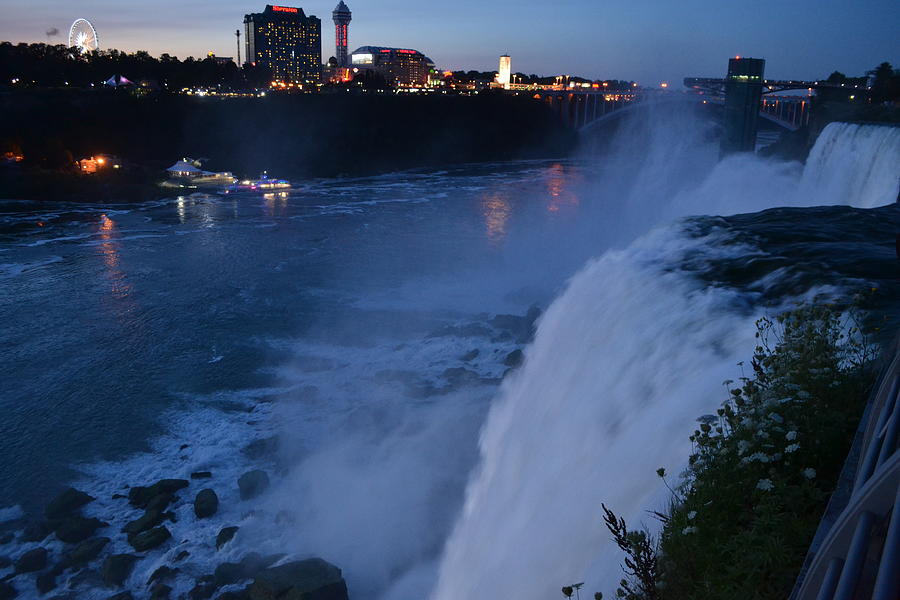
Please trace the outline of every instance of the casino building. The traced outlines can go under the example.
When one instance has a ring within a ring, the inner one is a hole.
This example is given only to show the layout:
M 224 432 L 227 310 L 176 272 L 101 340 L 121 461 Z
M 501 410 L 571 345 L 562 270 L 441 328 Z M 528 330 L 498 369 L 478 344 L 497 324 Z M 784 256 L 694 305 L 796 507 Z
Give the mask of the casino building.
M 273 81 L 292 84 L 315 84 L 319 82 L 321 67 L 321 21 L 313 15 L 306 16 L 302 8 L 283 6 L 267 5 L 263 12 L 245 15 L 244 20 L 245 30 L 246 60 L 251 63 L 271 68 Z
M 429 74 L 434 68 L 433 61 L 417 50 L 371 46 L 362 46 L 351 54 L 351 61 L 353 69 L 372 69 L 382 74 L 389 83 L 397 87 L 425 87 L 429 80 Z

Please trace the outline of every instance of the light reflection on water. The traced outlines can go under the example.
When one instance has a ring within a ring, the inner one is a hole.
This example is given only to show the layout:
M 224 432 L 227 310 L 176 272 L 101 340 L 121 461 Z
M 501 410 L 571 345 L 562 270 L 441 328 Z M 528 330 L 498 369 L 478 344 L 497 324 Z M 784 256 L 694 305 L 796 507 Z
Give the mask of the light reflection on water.
M 558 212 L 565 207 L 576 207 L 580 204 L 580 199 L 577 193 L 572 190 L 572 179 L 573 175 L 570 170 L 560 163 L 555 163 L 547 170 L 547 188 L 549 196 L 549 200 L 547 206 L 548 211 L 554 213 Z
M 100 240 L 99 250 L 107 269 L 107 273 L 112 285 L 111 289 L 113 297 L 120 298 L 125 298 L 132 292 L 132 285 L 127 281 L 127 277 L 120 267 L 120 259 L 121 243 L 115 222 L 105 214 L 102 214 L 98 232 Z
M 486 236 L 491 243 L 498 244 L 502 242 L 507 235 L 506 226 L 508 220 L 511 214 L 511 207 L 509 203 L 502 192 L 486 195 L 482 201 L 481 206 L 486 228 Z

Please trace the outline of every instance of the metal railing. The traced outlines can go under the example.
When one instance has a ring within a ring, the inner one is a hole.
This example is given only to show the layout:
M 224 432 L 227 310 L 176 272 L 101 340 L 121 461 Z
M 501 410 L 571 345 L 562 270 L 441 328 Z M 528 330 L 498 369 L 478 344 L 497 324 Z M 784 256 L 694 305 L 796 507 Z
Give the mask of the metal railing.
M 813 541 L 801 572 L 790 600 L 897 600 L 900 596 L 900 509 L 900 454 L 897 450 L 900 425 L 900 339 L 893 344 L 891 361 L 884 371 L 866 409 L 836 490 L 831 499 Z

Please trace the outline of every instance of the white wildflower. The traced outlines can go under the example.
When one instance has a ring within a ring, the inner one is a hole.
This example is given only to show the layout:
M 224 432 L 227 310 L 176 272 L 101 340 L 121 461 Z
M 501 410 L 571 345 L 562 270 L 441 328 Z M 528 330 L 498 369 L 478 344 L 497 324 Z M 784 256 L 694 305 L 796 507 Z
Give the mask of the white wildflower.
M 696 516 L 697 515 L 697 511 L 690 511 L 687 515 L 687 519 L 689 520 L 693 520 Z
M 802 471 L 805 478 L 810 479 L 810 480 L 816 477 L 816 473 L 815 469 L 811 468 L 807 468 Z
M 771 480 L 767 479 L 761 479 L 757 484 L 756 488 L 763 491 L 768 491 L 773 489 L 774 485 Z
M 803 390 L 797 392 L 797 397 L 804 400 L 810 398 L 810 394 L 807 392 Z
M 742 455 L 749 449 L 751 445 L 748 441 L 742 440 L 738 442 L 738 455 Z
M 768 418 L 773 421 L 777 423 L 782 423 L 785 421 L 784 420 L 781 416 L 776 413 L 772 412 L 773 413 L 769 413 Z
M 689 526 L 682 529 L 682 535 L 688 535 L 692 533 L 694 533 L 698 531 L 697 527 L 691 526 Z
M 744 459 L 744 461 L 749 462 L 757 461 L 763 463 L 768 463 L 770 458 L 766 454 L 761 452 L 757 452 Z
M 785 436 L 785 438 L 789 441 L 795 441 L 798 436 L 798 435 L 797 431 L 793 430 L 788 432 Z
M 800 445 L 796 443 L 789 445 L 785 447 L 785 453 L 792 453 L 799 449 Z

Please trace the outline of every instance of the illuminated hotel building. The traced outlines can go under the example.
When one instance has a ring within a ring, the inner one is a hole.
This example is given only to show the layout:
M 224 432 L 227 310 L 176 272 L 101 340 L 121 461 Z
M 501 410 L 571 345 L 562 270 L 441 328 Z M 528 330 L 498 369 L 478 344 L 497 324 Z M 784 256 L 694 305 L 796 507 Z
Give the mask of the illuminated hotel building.
M 318 82 L 321 68 L 321 21 L 313 15 L 307 17 L 301 8 L 282 6 L 267 5 L 263 12 L 245 15 L 244 21 L 245 27 L 246 58 L 248 62 L 269 68 L 275 81 L 300 84 Z
M 510 89 L 511 77 L 511 59 L 509 55 L 502 55 L 499 60 L 499 67 L 497 83 L 505 89 Z
M 335 56 L 338 67 L 348 67 L 348 31 L 352 16 L 351 12 L 343 0 L 341 0 L 332 13 L 335 26 L 335 35 L 336 51 Z
M 363 46 L 353 52 L 351 58 L 352 66 L 356 69 L 371 69 L 382 74 L 389 84 L 399 87 L 423 87 L 427 85 L 429 80 L 429 74 L 434 67 L 434 63 L 426 56 L 417 50 L 368 46 Z

